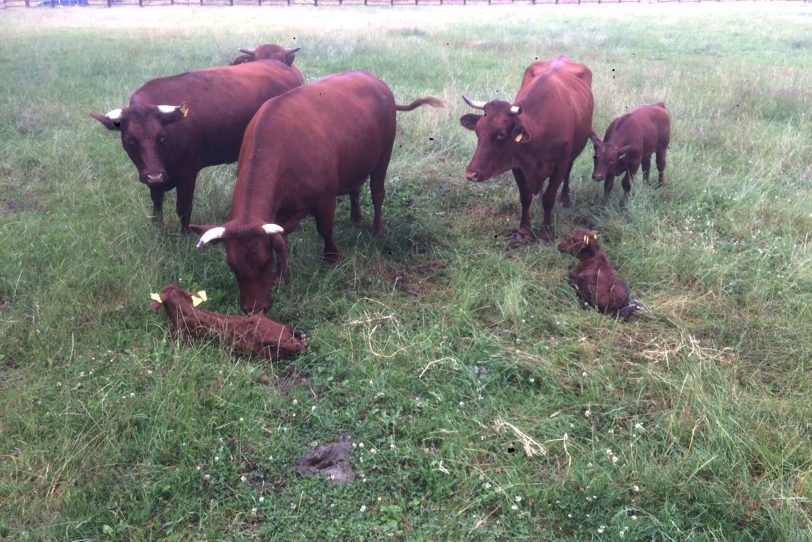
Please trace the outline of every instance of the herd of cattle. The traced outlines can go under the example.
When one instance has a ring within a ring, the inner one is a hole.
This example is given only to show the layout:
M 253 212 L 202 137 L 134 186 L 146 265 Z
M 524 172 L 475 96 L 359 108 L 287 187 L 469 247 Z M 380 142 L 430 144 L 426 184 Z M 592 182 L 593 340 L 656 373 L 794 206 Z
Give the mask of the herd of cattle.
M 287 237 L 305 217 L 313 216 L 324 243 L 324 261 L 331 265 L 341 258 L 332 236 L 337 195 L 348 194 L 351 202 L 351 223 L 361 221 L 360 190 L 369 177 L 374 212 L 373 236 L 383 232 L 382 206 L 385 192 L 384 183 L 394 143 L 397 111 L 409 111 L 423 105 L 443 106 L 438 98 L 421 97 L 406 105 L 397 104 L 388 85 L 364 71 L 342 72 L 307 84 L 294 62 L 297 50 L 269 44 L 245 51 L 229 65 L 150 80 L 133 93 L 127 107 L 92 116 L 110 130 L 120 132 L 123 147 L 137 168 L 140 181 L 149 187 L 156 218 L 161 221 L 164 193 L 177 187 L 176 210 L 183 230 L 201 235 L 197 247 L 224 242 L 227 261 L 237 280 L 242 311 L 252 314 L 271 310 L 271 286 L 287 279 Z M 621 175 L 625 195 L 640 165 L 647 182 L 652 154 L 656 154 L 659 185 L 663 184 L 671 121 L 663 103 L 645 105 L 613 120 L 602 139 L 592 128 L 593 104 L 590 69 L 561 55 L 550 61 L 532 63 L 526 70 L 514 102 L 463 100 L 483 113 L 462 115 L 460 124 L 477 134 L 477 147 L 464 175 L 469 181 L 481 182 L 511 169 L 519 189 L 522 216 L 513 241 L 521 242 L 533 237 L 530 216 L 531 201 L 548 181 L 542 197 L 543 219 L 538 238 L 545 243 L 553 241 L 553 208 L 559 190 L 563 206 L 570 204 L 569 179 L 574 161 L 591 139 L 595 149 L 593 180 L 604 183 L 604 194 L 608 198 L 616 176 Z M 640 305 L 629 303 L 628 289 L 598 246 L 596 232 L 583 230 L 559 244 L 559 249 L 581 259 L 569 276 L 581 300 L 604 312 L 626 318 Z M 203 167 L 236 161 L 238 165 L 230 216 L 224 225 L 190 225 L 196 176 Z

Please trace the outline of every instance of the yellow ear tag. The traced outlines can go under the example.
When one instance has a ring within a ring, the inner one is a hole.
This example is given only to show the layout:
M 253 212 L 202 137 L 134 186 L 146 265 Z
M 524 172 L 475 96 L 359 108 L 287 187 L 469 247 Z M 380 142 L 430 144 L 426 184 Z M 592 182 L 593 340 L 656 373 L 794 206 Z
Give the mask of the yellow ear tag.
M 161 302 L 162 304 L 162 300 L 159 293 L 151 293 L 150 295 L 150 299 L 160 304 Z
M 207 301 L 207 295 L 205 291 L 202 290 L 197 292 L 197 296 L 203 301 Z
M 583 244 L 588 245 L 590 240 L 588 236 L 586 234 L 583 238 Z
M 516 143 L 520 143 L 523 138 L 523 134 L 521 133 L 520 133 L 516 136 L 515 136 L 514 140 Z
M 593 240 L 597 240 L 598 236 L 598 235 L 596 232 L 592 237 Z
M 190 298 L 192 299 L 193 306 L 196 307 L 204 301 L 199 297 L 194 295 Z
M 179 109 L 185 119 L 188 116 L 189 110 L 188 104 L 184 101 L 185 102 L 182 102 Z

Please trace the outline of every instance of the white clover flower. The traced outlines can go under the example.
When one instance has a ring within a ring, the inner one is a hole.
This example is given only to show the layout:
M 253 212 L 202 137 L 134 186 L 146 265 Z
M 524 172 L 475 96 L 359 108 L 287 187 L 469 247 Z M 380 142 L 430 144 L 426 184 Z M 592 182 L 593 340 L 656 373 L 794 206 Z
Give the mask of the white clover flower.
M 598 531 L 597 529 L 598 534 L 602 534 L 605 530 L 606 526 L 605 525 L 601 525 L 600 527 L 599 525 Z
M 265 496 L 260 496 L 258 500 L 260 504 L 261 503 L 264 503 L 265 498 L 263 497 Z
M 488 482 L 487 481 L 484 485 L 484 486 L 486 489 L 490 489 L 492 487 L 490 483 Z
M 518 506 L 514 504 L 514 505 L 511 506 L 511 510 L 518 510 Z
M 293 399 L 292 403 L 293 405 L 297 405 L 298 404 L 298 400 L 297 399 Z
M 207 482 L 210 480 L 211 476 L 208 474 L 207 474 L 203 476 L 203 480 Z
M 633 491 L 636 493 L 640 492 L 640 488 L 639 486 L 635 484 L 633 487 Z
M 518 495 L 516 496 L 515 497 L 515 501 L 518 503 L 522 501 L 522 497 Z
M 634 425 L 636 431 L 640 432 L 644 431 L 644 427 L 643 427 L 642 423 L 639 422 Z
M 618 463 L 619 459 L 619 457 L 617 456 L 613 456 L 612 459 L 612 463 L 614 464 Z
M 360 448 L 364 448 L 364 444 L 363 442 L 359 442 L 358 447 Z
M 214 459 L 215 462 L 217 462 L 221 459 L 220 458 L 219 456 L 215 456 Z
M 394 443 L 390 443 L 389 447 L 391 448 L 389 449 L 395 449 L 395 447 L 396 447 Z
M 369 450 L 370 454 L 376 454 L 377 452 L 378 451 L 374 448 L 372 448 Z
M 247 480 L 247 478 L 244 474 L 243 477 L 242 475 L 240 479 L 241 481 L 241 482 L 245 483 Z
M 366 505 L 362 505 L 359 511 L 362 512 L 360 513 L 366 512 L 367 508 Z
M 591 411 L 587 409 L 584 413 L 585 418 L 586 417 L 590 417 L 591 415 Z
M 252 508 L 251 510 L 251 514 L 254 515 L 258 514 L 257 513 L 257 508 Z
M 244 418 L 242 417 L 240 417 L 239 420 L 240 423 L 243 423 L 244 422 Z

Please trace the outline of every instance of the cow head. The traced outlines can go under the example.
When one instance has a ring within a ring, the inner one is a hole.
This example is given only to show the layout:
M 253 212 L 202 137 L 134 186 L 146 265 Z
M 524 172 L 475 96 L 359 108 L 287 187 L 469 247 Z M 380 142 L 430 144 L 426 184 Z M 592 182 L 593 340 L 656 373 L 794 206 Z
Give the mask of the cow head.
M 120 109 L 113 110 L 104 115 L 93 113 L 89 114 L 104 125 L 107 129 L 120 132 L 123 147 L 138 170 L 140 181 L 149 186 L 159 186 L 169 181 L 166 169 L 166 163 L 170 147 L 167 138 L 167 127 L 185 118 L 188 113 L 188 108 L 185 103 L 177 106 L 167 105 L 135 105 Z
M 252 49 L 239 49 L 243 54 L 230 63 L 233 65 L 260 60 L 276 60 L 292 67 L 296 54 L 301 48 L 294 48 L 290 49 L 274 44 L 264 44 Z
M 597 182 L 603 182 L 609 176 L 617 176 L 623 173 L 626 169 L 626 156 L 632 148 L 629 145 L 620 147 L 608 142 L 603 142 L 594 130 L 589 134 L 595 149 L 592 179 Z
M 201 236 L 196 248 L 201 248 L 209 244 L 221 242 L 225 244 L 227 262 L 235 276 L 240 294 L 240 308 L 247 314 L 264 313 L 270 310 L 272 305 L 271 286 L 273 277 L 274 255 L 285 249 L 284 232 L 283 228 L 275 224 L 236 224 L 228 223 L 222 226 L 196 225 L 190 224 L 189 229 Z
M 485 114 L 465 114 L 459 120 L 463 127 L 476 132 L 478 141 L 476 150 L 465 172 L 466 178 L 474 182 L 484 181 L 514 167 L 515 155 L 521 146 L 529 142 L 531 138 L 522 121 L 522 109 L 520 105 L 513 105 L 505 101 L 493 100 L 487 103 L 474 101 L 462 96 L 469 106 L 483 110 Z
M 583 258 L 592 254 L 600 248 L 598 244 L 598 232 L 594 230 L 588 230 L 582 229 L 577 231 L 569 238 L 561 241 L 558 245 L 558 250 L 563 253 L 569 254 L 579 258 Z

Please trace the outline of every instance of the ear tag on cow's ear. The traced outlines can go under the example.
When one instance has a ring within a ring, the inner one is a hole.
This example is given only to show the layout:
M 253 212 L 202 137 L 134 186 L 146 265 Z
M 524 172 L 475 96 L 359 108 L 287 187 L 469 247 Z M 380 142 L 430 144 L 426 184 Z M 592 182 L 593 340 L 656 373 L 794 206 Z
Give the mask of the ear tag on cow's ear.
M 150 299 L 155 302 L 160 304 L 161 302 L 162 304 L 162 298 L 161 300 L 160 294 L 156 293 L 151 293 L 150 295 Z
M 590 237 L 586 235 L 584 235 L 583 240 L 583 244 L 585 245 L 589 245 Z
M 208 299 L 205 291 L 199 291 L 196 295 L 192 295 L 191 299 L 192 299 L 193 306 L 196 307 Z
M 185 101 L 180 104 L 179 109 L 185 119 L 188 116 L 189 110 L 188 104 Z
M 516 143 L 520 143 L 522 141 L 523 137 L 523 133 L 519 133 L 519 134 L 515 136 L 514 140 Z

